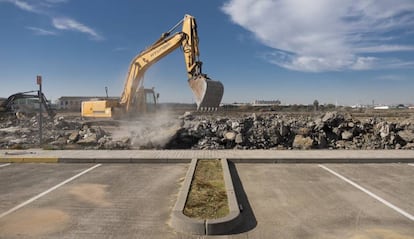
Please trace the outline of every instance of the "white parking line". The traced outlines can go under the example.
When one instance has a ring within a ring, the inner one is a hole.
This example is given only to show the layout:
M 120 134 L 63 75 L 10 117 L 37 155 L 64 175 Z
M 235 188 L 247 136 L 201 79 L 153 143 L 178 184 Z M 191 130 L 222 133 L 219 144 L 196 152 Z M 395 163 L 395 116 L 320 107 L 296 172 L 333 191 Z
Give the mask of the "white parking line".
M 23 207 L 34 201 L 47 194 L 58 188 L 75 179 L 83 175 L 100 166 L 102 165 L 100 164 L 98 164 L 91 167 L 72 177 L 64 181 L 45 191 L 35 196 L 24 202 L 5 212 L 1 214 L 0 213 L 0 218 L 1 218 Z
M 3 167 L 11 165 L 9 164 L 11 163 L 7 163 L 5 164 L 0 164 L 0 168 Z
M 407 165 L 414 166 L 414 164 L 409 164 Z
M 323 165 L 319 165 L 319 166 L 332 174 L 336 176 L 355 187 L 360 190 L 364 192 L 372 197 L 377 200 L 381 202 L 387 206 L 392 209 L 411 220 L 414 221 L 414 216 L 405 211 L 398 207 L 394 205 L 382 198 L 371 192 L 359 185 L 348 179 L 336 172 L 330 169 Z

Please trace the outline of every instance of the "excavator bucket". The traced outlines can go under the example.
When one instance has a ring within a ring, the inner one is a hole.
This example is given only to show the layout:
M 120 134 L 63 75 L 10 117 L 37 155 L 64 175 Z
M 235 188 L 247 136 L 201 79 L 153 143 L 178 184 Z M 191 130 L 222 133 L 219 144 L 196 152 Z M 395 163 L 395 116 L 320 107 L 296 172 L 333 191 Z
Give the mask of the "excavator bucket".
M 197 110 L 202 111 L 213 111 L 217 110 L 220 104 L 224 92 L 224 88 L 222 82 L 212 80 L 205 75 L 201 74 L 192 79 L 188 81 L 191 88 L 195 97 L 196 102 L 197 106 Z

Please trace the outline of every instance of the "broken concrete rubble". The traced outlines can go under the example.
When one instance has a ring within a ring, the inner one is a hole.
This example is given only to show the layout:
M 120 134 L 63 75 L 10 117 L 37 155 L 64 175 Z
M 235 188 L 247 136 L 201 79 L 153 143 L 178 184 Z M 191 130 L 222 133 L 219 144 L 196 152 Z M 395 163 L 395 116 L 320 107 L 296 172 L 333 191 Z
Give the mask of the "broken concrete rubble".
M 302 135 L 296 135 L 293 142 L 293 145 L 292 145 L 294 149 L 311 149 L 314 141 L 309 137 L 305 137 Z
M 414 140 L 414 131 L 408 128 L 413 125 L 414 119 L 407 119 L 403 123 L 391 122 L 378 118 L 371 118 L 363 120 L 357 119 L 346 113 L 328 112 L 314 117 L 292 117 L 269 113 L 245 115 L 238 117 L 222 118 L 218 119 L 213 117 L 209 118 L 195 116 L 188 120 L 183 117 L 184 122 L 182 127 L 177 133 L 175 138 L 166 146 L 170 149 L 179 148 L 204 149 L 414 149 L 411 144 Z
M 408 118 L 400 122 L 392 122 L 377 117 L 362 119 L 358 119 L 347 113 L 331 112 L 311 116 L 293 116 L 270 113 L 238 114 L 233 116 L 199 115 L 188 112 L 180 117 L 170 117 L 155 123 L 152 117 L 147 122 L 133 121 L 122 129 L 109 130 L 102 125 L 85 123 L 80 120 L 70 120 L 60 116 L 44 122 L 44 138 L 46 148 L 55 149 L 197 149 L 201 150 L 214 149 L 354 149 L 414 149 L 414 118 Z M 37 117 L 22 119 L 9 117 L 0 119 L 0 148 L 7 149 L 36 147 L 38 143 L 38 126 Z
M 409 129 L 406 129 L 398 132 L 398 136 L 402 138 L 401 139 L 407 142 L 408 143 L 414 143 L 414 131 Z

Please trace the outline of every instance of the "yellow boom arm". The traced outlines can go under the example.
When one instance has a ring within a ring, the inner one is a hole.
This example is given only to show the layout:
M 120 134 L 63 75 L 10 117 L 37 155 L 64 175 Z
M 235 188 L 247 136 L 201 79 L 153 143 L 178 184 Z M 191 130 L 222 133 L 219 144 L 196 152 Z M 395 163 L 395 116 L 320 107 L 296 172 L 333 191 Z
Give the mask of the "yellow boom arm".
M 185 35 L 181 33 L 178 33 L 173 36 L 165 40 L 160 41 L 135 57 L 130 66 L 121 99 L 120 104 L 125 106 L 125 110 L 128 112 L 130 109 L 136 91 L 142 82 L 142 79 L 146 70 L 153 64 L 180 46 L 182 40 Z
M 177 24 L 169 31 L 163 34 L 160 39 L 136 56 L 131 63 L 129 68 L 120 103 L 125 108 L 126 112 L 130 111 L 133 104 L 134 95 L 137 89 L 142 85 L 142 81 L 145 71 L 153 64 L 176 49 L 181 45 L 183 50 L 187 71 L 190 86 L 196 98 L 198 109 L 203 108 L 217 108 L 221 100 L 223 93 L 223 86 L 220 82 L 209 79 L 206 75 L 202 74 L 201 69 L 202 62 L 199 61 L 199 52 L 198 43 L 197 26 L 194 17 L 189 15 L 185 15 L 184 19 Z M 170 36 L 170 33 L 178 27 L 182 22 L 182 31 L 174 34 Z

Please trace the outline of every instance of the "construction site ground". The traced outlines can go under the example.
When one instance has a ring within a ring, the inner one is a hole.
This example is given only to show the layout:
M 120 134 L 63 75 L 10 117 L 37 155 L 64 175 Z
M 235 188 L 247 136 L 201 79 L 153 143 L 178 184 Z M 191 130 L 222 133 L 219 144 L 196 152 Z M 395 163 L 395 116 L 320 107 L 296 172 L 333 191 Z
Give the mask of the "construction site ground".
M 119 150 L 117 146 L 110 149 L 92 150 L 82 148 L 79 142 L 71 142 L 72 150 L 59 150 L 66 147 L 51 147 L 37 148 L 36 117 L 27 119 L 25 129 L 19 122 L 9 121 L 2 129 L 4 147 L 0 151 L 0 238 L 202 238 L 216 238 L 212 236 L 197 236 L 177 231 L 170 226 L 171 214 L 191 159 L 225 158 L 229 160 L 232 178 L 240 206 L 243 223 L 227 235 L 217 237 L 222 238 L 339 238 L 353 239 L 392 238 L 414 239 L 414 163 L 413 112 L 408 110 L 389 113 L 352 113 L 354 118 L 346 119 L 341 114 L 325 113 L 314 117 L 314 112 L 286 113 L 278 118 L 272 113 L 248 112 L 222 112 L 220 116 L 210 116 L 196 113 L 183 118 L 185 124 L 174 139 L 176 149 L 150 150 Z M 270 141 L 265 137 L 271 121 L 280 146 L 294 139 L 293 134 L 312 138 L 314 147 L 320 133 L 312 126 L 307 133 L 301 125 L 314 124 L 320 118 L 328 128 L 339 128 L 337 139 L 346 138 L 341 133 L 359 130 L 359 121 L 368 120 L 365 126 L 373 126 L 360 134 L 353 134 L 354 139 L 332 141 L 322 149 L 312 150 L 289 150 L 294 147 L 271 147 L 267 149 L 246 150 L 262 144 L 267 147 Z M 117 124 L 100 121 L 89 122 L 90 127 L 86 127 L 76 116 L 69 114 L 56 117 L 49 125 L 57 131 L 45 132 L 57 139 L 49 144 L 62 142 L 65 146 L 71 135 L 60 132 L 67 127 L 79 138 L 95 134 L 106 140 L 107 136 L 116 138 L 113 131 L 122 135 L 135 131 L 142 135 L 138 128 L 128 126 L 125 132 L 120 131 Z M 227 150 L 177 150 L 184 141 L 196 136 L 198 141 L 190 142 L 193 148 L 206 149 L 226 146 Z M 16 143 L 22 150 L 10 149 L 8 142 L 30 139 L 28 144 Z M 350 150 L 362 142 L 372 150 Z M 236 139 L 234 132 L 239 132 L 243 139 L 239 144 Z M 159 126 L 143 130 L 145 136 Z M 130 135 L 125 144 L 137 138 Z M 336 147 L 343 143 L 349 143 L 347 147 Z M 285 129 L 289 128 L 289 134 L 282 136 Z M 210 133 L 212 126 L 220 130 Z M 245 150 L 234 150 L 239 146 L 244 146 Z M 95 126 L 104 129 L 92 132 Z M 226 131 L 219 128 L 228 123 Z M 242 124 L 247 129 L 238 131 Z M 155 132 L 155 136 L 167 134 Z M 338 127 L 336 121 L 342 122 Z
M 225 157 L 230 158 L 230 169 L 243 217 L 243 223 L 230 234 L 218 238 L 347 238 L 354 239 L 377 238 L 414 238 L 414 156 L 412 151 L 231 151 L 166 151 L 66 151 L 33 150 L 19 151 L 1 151 L 0 176 L 0 238 L 201 238 L 196 236 L 178 232 L 169 226 L 170 214 L 188 167 L 188 158 L 198 158 Z M 53 157 L 71 159 L 78 158 L 80 163 L 7 163 L 5 159 L 28 159 L 42 161 Z M 128 159 L 142 158 L 140 163 L 119 163 Z M 332 163 L 340 159 L 354 163 Z M 301 159 L 309 159 L 307 163 L 299 163 Z

